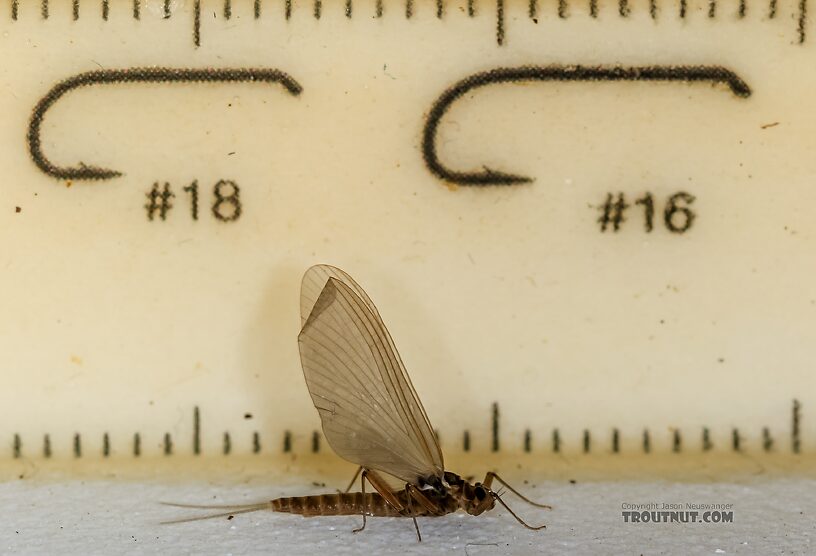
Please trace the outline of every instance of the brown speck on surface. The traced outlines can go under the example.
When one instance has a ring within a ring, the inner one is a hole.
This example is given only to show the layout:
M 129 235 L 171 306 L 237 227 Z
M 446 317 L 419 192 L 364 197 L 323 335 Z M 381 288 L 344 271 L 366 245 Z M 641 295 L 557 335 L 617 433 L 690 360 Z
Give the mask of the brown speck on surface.
M 252 419 L 253 417 L 254 416 L 250 413 L 245 413 L 244 415 L 244 419 Z
M 15 213 L 20 213 L 22 212 L 22 208 L 20 206 L 16 206 L 15 209 Z
M 235 519 L 234 518 L 234 516 L 232 515 L 230 515 L 226 518 L 229 520 Z
M 760 125 L 761 129 L 767 129 L 778 126 L 780 122 L 776 122 Z
M 569 482 L 571 484 L 575 484 L 578 482 L 574 479 L 570 479 Z
M 312 481 L 312 485 L 316 487 L 320 487 L 323 488 L 327 485 L 324 482 Z
M 73 184 L 72 180 L 68 180 L 65 182 L 65 186 L 68 188 L 70 188 Z
M 720 363 L 724 363 L 725 359 L 723 358 L 718 358 L 718 362 Z
M 71 363 L 79 365 L 82 365 L 83 362 L 82 358 L 76 355 L 71 355 L 70 358 Z
M 448 189 L 449 191 L 454 192 L 458 190 L 459 188 L 460 187 L 456 184 L 451 182 L 444 182 L 444 184 Z

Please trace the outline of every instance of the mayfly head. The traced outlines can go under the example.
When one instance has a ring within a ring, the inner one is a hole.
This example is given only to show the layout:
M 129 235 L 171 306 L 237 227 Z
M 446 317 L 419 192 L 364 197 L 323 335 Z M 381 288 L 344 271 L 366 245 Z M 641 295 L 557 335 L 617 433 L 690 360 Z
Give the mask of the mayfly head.
M 495 498 L 492 491 L 481 483 L 472 484 L 454 473 L 449 472 L 445 472 L 445 481 L 449 486 L 449 491 L 452 496 L 458 499 L 460 508 L 469 514 L 476 516 L 492 509 L 495 504 Z
M 463 508 L 466 512 L 472 515 L 477 516 L 494 508 L 495 504 L 495 497 L 493 492 L 480 483 L 472 485 L 466 483 L 464 500 L 465 504 Z

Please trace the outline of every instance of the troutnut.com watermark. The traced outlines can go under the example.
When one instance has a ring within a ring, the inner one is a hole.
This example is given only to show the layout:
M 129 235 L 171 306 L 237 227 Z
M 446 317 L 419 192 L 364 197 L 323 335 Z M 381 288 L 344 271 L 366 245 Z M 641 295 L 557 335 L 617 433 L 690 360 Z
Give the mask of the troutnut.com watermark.
M 734 519 L 733 503 L 675 503 L 657 502 L 637 504 L 638 503 L 621 503 L 623 522 L 628 523 L 703 523 L 708 524 L 733 523 Z

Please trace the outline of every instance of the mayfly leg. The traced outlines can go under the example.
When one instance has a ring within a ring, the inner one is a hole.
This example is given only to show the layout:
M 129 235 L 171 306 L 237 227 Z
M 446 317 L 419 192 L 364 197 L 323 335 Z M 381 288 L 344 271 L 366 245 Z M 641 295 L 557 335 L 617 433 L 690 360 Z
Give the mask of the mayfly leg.
M 413 507 L 413 497 L 411 496 L 410 487 L 411 487 L 410 483 L 406 483 L 405 490 L 409 511 L 412 518 L 416 533 L 418 542 L 421 542 L 421 535 L 416 518 Z
M 494 479 L 509 490 L 511 492 L 524 501 L 533 506 L 546 509 L 552 509 L 552 506 L 535 502 L 531 500 L 523 495 L 510 485 L 494 472 L 490 471 L 486 475 L 483 485 L 488 489 L 491 489 L 492 483 Z
M 483 485 L 486 487 L 495 500 L 499 502 L 521 525 L 531 530 L 539 530 L 547 527 L 546 525 L 536 526 L 531 526 L 518 516 L 503 500 L 499 494 L 492 490 L 492 481 L 495 479 L 510 491 L 526 502 L 534 506 L 548 509 L 552 509 L 551 506 L 534 502 L 522 495 L 502 479 L 495 472 L 487 472 Z
M 361 490 L 362 494 L 361 499 L 361 510 L 363 521 L 361 527 L 352 530 L 353 533 L 357 533 L 363 531 L 366 526 L 366 518 L 365 495 L 365 482 L 367 478 L 368 474 L 367 470 L 363 470 L 361 476 Z M 361 466 L 355 475 L 355 479 L 360 472 Z M 347 493 L 350 488 L 350 486 L 347 490 Z
M 382 496 L 384 500 L 398 512 L 402 513 L 405 508 L 383 478 L 373 470 L 361 467 L 362 471 L 361 476 L 361 484 L 362 496 L 361 511 L 363 518 L 363 525 L 359 528 L 352 531 L 356 533 L 363 530 L 366 525 L 366 510 L 365 487 L 365 481 L 368 481 L 377 492 Z
M 346 493 L 350 492 L 350 491 L 357 479 L 363 469 L 362 465 L 358 467 L 349 484 L 345 490 L 342 492 Z M 340 492 L 339 489 L 338 492 Z

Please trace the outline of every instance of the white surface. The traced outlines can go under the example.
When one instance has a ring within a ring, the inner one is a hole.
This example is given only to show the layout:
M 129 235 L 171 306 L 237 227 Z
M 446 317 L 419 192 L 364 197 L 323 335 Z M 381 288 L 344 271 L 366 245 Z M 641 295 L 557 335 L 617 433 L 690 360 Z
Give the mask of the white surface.
M 172 525 L 160 525 L 160 521 L 195 515 L 195 511 L 161 506 L 158 501 L 201 503 L 250 502 L 285 494 L 301 494 L 331 491 L 331 487 L 289 487 L 284 491 L 271 487 L 226 486 L 214 487 L 202 483 L 173 486 L 151 482 L 76 481 L 57 483 L 12 482 L 0 485 L 0 552 L 15 554 L 71 553 L 120 554 L 160 553 L 165 554 L 384 554 L 523 554 L 528 553 L 575 554 L 811 554 L 816 506 L 816 481 L 803 479 L 765 481 L 748 484 L 675 484 L 667 482 L 629 482 L 545 483 L 527 492 L 556 506 L 553 511 L 535 510 L 506 495 L 510 506 L 533 523 L 546 522 L 549 528 L 538 532 L 524 530 L 503 509 L 478 517 L 459 515 L 419 520 L 424 542 L 417 543 L 410 519 L 369 519 L 366 531 L 354 535 L 351 530 L 359 525 L 359 517 L 304 518 L 267 512 Z M 620 513 L 622 502 L 734 503 L 734 524 L 625 524 Z
M 41 451 L 43 433 L 49 433 L 54 455 L 70 455 L 74 433 L 81 433 L 85 451 L 99 453 L 106 431 L 115 450 L 128 451 L 135 431 L 143 435 L 143 454 L 161 455 L 164 434 L 189 447 L 193 405 L 200 406 L 204 453 L 220 450 L 224 430 L 234 435 L 233 453 L 252 453 L 252 432 L 259 430 L 265 446 L 280 445 L 285 430 L 292 431 L 295 452 L 307 447 L 318 420 L 304 386 L 297 349 L 299 277 L 310 264 L 329 261 L 351 272 L 378 305 L 435 427 L 452 450 L 467 427 L 475 444 L 489 445 L 491 403 L 500 403 L 505 442 L 519 444 L 527 427 L 542 445 L 557 426 L 568 450 L 579 448 L 584 428 L 608 448 L 612 426 L 620 430 L 622 451 L 639 450 L 644 427 L 654 430 L 653 448 L 671 447 L 670 427 L 697 438 L 706 426 L 716 447 L 729 444 L 732 426 L 739 428 L 746 445 L 761 446 L 761 429 L 788 436 L 792 397 L 816 408 L 816 374 L 812 373 L 816 284 L 813 158 L 815 135 L 813 40 L 796 46 L 796 3 L 782 2 L 773 20 L 758 6 L 737 20 L 733 1 L 710 20 L 705 0 L 688 1 L 689 19 L 676 17 L 677 2 L 661 2 L 657 23 L 647 13 L 648 2 L 631 2 L 632 16 L 620 19 L 617 0 L 599 0 L 599 18 L 587 15 L 588 2 L 571 3 L 569 20 L 560 19 L 551 1 L 531 20 L 527 1 L 505 1 L 506 42 L 497 46 L 495 2 L 476 2 L 477 17 L 468 18 L 465 0 L 447 1 L 441 22 L 432 1 L 417 2 L 410 21 L 396 1 L 375 19 L 372 1 L 356 1 L 352 20 L 345 17 L 341 2 L 326 2 L 318 23 L 311 2 L 297 2 L 288 22 L 281 2 L 265 1 L 258 21 L 249 2 L 235 2 L 228 22 L 218 1 L 203 1 L 201 48 L 193 47 L 193 1 L 174 0 L 172 17 L 164 19 L 161 0 L 151 0 L 135 23 L 128 2 L 112 2 L 108 22 L 86 1 L 74 22 L 70 2 L 51 2 L 49 19 L 43 20 L 37 2 L 20 2 L 18 21 L 10 20 L 7 1 L 0 22 L 0 165 L 4 176 L 0 223 L 0 323 L 2 443 L 19 434 L 29 457 Z M 439 156 L 451 169 L 472 170 L 488 166 L 536 178 L 525 187 L 449 188 L 426 169 L 419 146 L 426 115 L 444 90 L 474 72 L 513 65 L 578 64 L 722 64 L 736 72 L 755 90 L 750 99 L 737 98 L 722 86 L 643 83 L 535 83 L 486 87 L 457 102 L 439 125 Z M 24 140 L 33 105 L 61 79 L 91 70 L 150 65 L 181 67 L 274 67 L 290 73 L 304 88 L 299 98 L 260 84 L 108 85 L 75 90 L 54 105 L 43 122 L 43 148 L 56 164 L 100 164 L 126 173 L 107 182 L 58 181 L 36 170 Z M 696 196 L 694 228 L 682 236 L 669 232 L 661 221 L 667 198 L 682 189 Z M 243 216 L 230 224 L 212 218 L 213 186 L 223 178 L 240 184 Z M 601 233 L 597 219 L 607 194 L 621 190 L 631 206 L 620 234 Z M 170 183 L 176 196 L 167 221 L 147 221 L 145 195 L 156 181 Z M 656 230 L 646 235 L 639 198 L 649 191 L 655 197 Z M 199 180 L 200 219 L 193 222 L 186 185 Z

